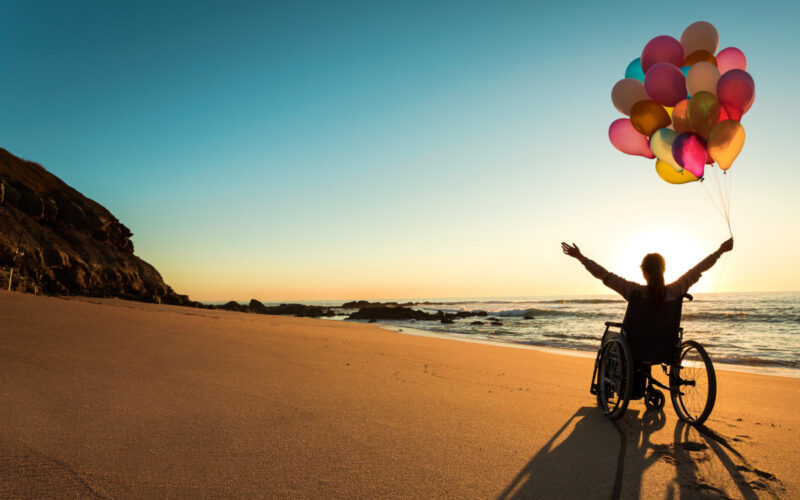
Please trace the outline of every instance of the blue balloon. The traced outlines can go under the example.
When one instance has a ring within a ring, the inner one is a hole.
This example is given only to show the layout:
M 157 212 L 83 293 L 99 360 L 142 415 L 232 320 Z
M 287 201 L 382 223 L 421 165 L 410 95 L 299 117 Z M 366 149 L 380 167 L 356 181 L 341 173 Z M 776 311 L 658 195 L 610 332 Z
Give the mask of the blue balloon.
M 688 77 L 688 73 L 691 68 L 691 66 L 684 66 L 680 68 L 684 76 L 684 78 L 687 78 Z M 687 93 L 687 99 L 691 99 L 691 95 Z
M 642 68 L 640 58 L 637 58 L 631 62 L 626 69 L 625 74 L 625 78 L 632 78 L 644 82 L 645 78 L 645 74 Z

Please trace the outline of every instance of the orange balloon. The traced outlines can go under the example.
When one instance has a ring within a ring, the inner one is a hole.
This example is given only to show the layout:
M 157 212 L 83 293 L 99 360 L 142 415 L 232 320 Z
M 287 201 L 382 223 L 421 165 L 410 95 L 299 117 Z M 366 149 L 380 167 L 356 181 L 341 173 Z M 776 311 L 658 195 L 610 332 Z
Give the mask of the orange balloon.
M 671 122 L 669 115 L 663 106 L 651 100 L 643 100 L 634 104 L 631 110 L 630 119 L 633 126 L 639 132 L 648 137 L 658 130 L 669 126 Z
M 693 129 L 688 119 L 688 99 L 685 99 L 676 104 L 672 112 L 672 123 L 674 130 L 678 133 L 692 132 Z
M 714 125 L 710 132 L 708 142 L 708 150 L 710 155 L 717 163 L 722 170 L 728 170 L 738 155 L 742 148 L 745 140 L 745 131 L 741 124 L 735 120 L 725 120 Z
M 705 50 L 698 50 L 685 57 L 682 66 L 691 66 L 698 62 L 707 62 L 717 66 L 717 64 L 715 56 L 709 52 Z

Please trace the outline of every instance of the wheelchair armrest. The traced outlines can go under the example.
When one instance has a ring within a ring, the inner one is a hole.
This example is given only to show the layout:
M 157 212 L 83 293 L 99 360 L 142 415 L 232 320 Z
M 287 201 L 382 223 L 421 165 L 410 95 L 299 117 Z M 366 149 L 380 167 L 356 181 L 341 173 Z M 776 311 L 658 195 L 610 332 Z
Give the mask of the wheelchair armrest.
M 623 324 L 622 323 L 612 322 L 605 322 L 605 324 L 607 327 L 611 327 L 622 328 L 623 326 Z
M 694 300 L 692 295 L 688 293 L 684 293 L 682 297 L 688 299 L 690 301 Z

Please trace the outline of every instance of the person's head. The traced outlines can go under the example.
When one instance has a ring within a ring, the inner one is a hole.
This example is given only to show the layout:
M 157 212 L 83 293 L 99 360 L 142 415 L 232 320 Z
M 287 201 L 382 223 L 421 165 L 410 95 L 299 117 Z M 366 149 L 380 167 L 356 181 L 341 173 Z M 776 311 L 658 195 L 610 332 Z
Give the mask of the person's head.
M 649 253 L 644 257 L 640 266 L 644 277 L 648 284 L 650 283 L 653 278 L 661 277 L 661 281 L 663 284 L 663 276 L 665 269 L 665 260 L 659 253 Z
M 664 281 L 665 262 L 664 257 L 657 253 L 649 253 L 644 257 L 640 266 L 644 277 L 647 283 L 648 293 L 649 297 L 659 304 L 664 300 L 666 293 L 666 289 Z

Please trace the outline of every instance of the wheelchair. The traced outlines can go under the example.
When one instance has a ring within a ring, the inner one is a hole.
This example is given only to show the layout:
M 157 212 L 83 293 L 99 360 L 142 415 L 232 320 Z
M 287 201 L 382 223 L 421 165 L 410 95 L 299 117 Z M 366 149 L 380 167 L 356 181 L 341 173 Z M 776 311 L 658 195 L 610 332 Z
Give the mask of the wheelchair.
M 680 419 L 691 425 L 699 426 L 709 417 L 714 406 L 716 395 L 716 378 L 712 362 L 703 346 L 692 340 L 684 341 L 680 320 L 683 299 L 694 300 L 691 295 L 685 294 L 679 299 L 666 302 L 656 308 L 644 297 L 634 297 L 630 300 L 622 323 L 607 322 L 595 363 L 590 392 L 596 395 L 598 406 L 610 419 L 618 419 L 624 415 L 630 400 L 644 399 L 646 409 L 660 409 L 664 407 L 666 397 L 659 388 L 669 392 L 674 409 Z M 652 369 L 659 365 L 668 379 L 668 386 L 653 378 Z

